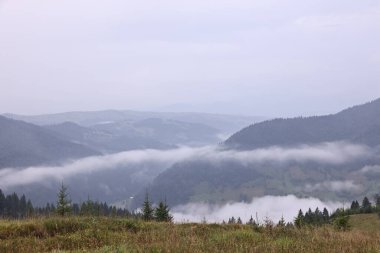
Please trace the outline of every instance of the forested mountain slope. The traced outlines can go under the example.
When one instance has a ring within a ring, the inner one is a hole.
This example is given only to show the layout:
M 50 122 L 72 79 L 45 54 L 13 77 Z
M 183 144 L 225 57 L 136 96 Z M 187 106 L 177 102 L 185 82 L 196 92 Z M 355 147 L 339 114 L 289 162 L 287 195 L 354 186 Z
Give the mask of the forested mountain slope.
M 356 142 L 372 146 L 380 144 L 380 99 L 361 105 L 350 108 L 333 115 L 309 117 L 305 118 L 276 119 L 255 124 L 245 128 L 236 133 L 226 140 L 225 145 L 230 148 L 246 149 L 250 149 L 273 146 L 289 146 L 301 144 L 307 144 L 338 141 L 349 141 Z

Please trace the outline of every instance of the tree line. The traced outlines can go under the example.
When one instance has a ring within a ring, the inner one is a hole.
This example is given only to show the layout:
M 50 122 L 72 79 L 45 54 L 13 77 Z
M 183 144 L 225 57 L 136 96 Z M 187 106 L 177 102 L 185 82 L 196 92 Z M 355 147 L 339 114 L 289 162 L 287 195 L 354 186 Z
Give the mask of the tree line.
M 146 221 L 172 222 L 173 218 L 170 213 L 170 209 L 166 201 L 161 201 L 154 207 L 147 192 L 140 212 L 131 212 L 125 208 L 118 208 L 103 202 L 93 201 L 89 197 L 87 201 L 80 203 L 71 203 L 69 196 L 67 187 L 62 184 L 57 195 L 57 203 L 48 203 L 43 207 L 34 207 L 31 201 L 23 195 L 20 198 L 15 192 L 6 196 L 0 188 L 0 218 L 19 219 L 32 217 L 56 215 L 65 216 L 69 215 L 82 216 L 93 216 L 126 217 L 142 219 Z M 334 224 L 341 228 L 348 226 L 349 215 L 364 213 L 378 213 L 380 219 L 380 194 L 375 194 L 373 198 L 374 202 L 373 204 L 366 195 L 360 203 L 356 200 L 352 201 L 351 205 L 347 208 L 340 208 L 331 214 L 324 207 L 322 211 L 317 207 L 314 211 L 309 208 L 305 213 L 300 209 L 297 216 L 294 218 L 293 223 L 290 222 L 286 223 L 283 217 L 276 226 L 295 226 L 299 228 L 306 226 L 320 226 L 324 224 Z M 224 224 L 243 224 L 241 217 L 230 217 L 227 222 L 223 221 Z M 259 222 L 251 217 L 246 224 L 255 226 L 259 226 Z M 270 223 L 268 220 L 263 223 Z
M 349 209 L 344 210 L 346 214 L 350 215 L 351 214 L 370 213 L 379 213 L 380 216 L 380 194 L 376 194 L 373 196 L 374 202 L 375 203 L 370 202 L 369 198 L 365 196 L 362 201 L 361 204 L 361 206 L 357 200 L 354 201 L 353 200 Z
M 0 217 L 17 219 L 29 217 L 34 213 L 34 209 L 32 204 L 31 201 L 26 199 L 25 194 L 20 197 L 15 193 L 7 195 L 6 196 L 0 188 Z
M 149 195 L 150 194 L 146 193 L 145 200 L 142 207 L 142 218 L 146 221 L 170 222 L 172 222 L 173 218 L 170 213 L 170 210 L 168 204 L 167 206 L 166 200 L 164 201 L 160 201 L 157 206 L 157 207 L 154 208 L 152 203 L 149 199 Z
M 352 215 L 364 213 L 365 214 L 373 213 L 377 213 L 380 219 L 380 194 L 375 194 L 373 197 L 374 202 L 372 203 L 369 198 L 365 196 L 361 202 L 361 204 L 356 200 L 352 201 L 351 205 L 347 208 L 339 208 L 330 214 L 326 207 L 321 210 L 317 207 L 314 211 L 310 208 L 304 213 L 301 208 L 297 215 L 292 222 L 286 222 L 283 216 L 277 224 L 274 223 L 267 217 L 261 225 L 257 217 L 255 221 L 252 216 L 245 224 L 253 226 L 256 229 L 271 227 L 294 227 L 301 228 L 307 226 L 307 227 L 314 226 L 321 226 L 325 224 L 330 224 L 341 230 L 345 230 L 349 228 L 349 216 Z M 222 224 L 242 224 L 244 223 L 240 217 L 236 217 L 232 216 L 227 222 L 223 220 Z
M 67 215 L 98 216 L 108 216 L 129 217 L 136 216 L 139 214 L 132 213 L 124 208 L 118 208 L 103 202 L 94 201 L 89 199 L 82 203 L 71 203 L 68 197 L 67 188 L 62 184 L 57 197 L 57 203 L 48 203 L 42 207 L 34 207 L 31 201 L 23 195 L 20 198 L 15 192 L 6 196 L 0 188 L 0 218 L 19 219 L 42 216 L 49 216 L 57 214 L 63 216 Z
M 94 201 L 88 198 L 88 200 L 79 204 L 77 203 L 72 203 L 69 197 L 68 188 L 62 184 L 57 195 L 57 203 L 48 203 L 43 207 L 34 207 L 31 201 L 23 195 L 20 198 L 15 192 L 6 196 L 0 188 L 0 218 L 19 219 L 42 216 L 50 216 L 54 215 L 65 216 L 71 215 L 78 216 L 98 216 L 121 217 L 125 217 L 143 219 L 147 221 L 170 222 L 174 219 L 170 213 L 170 209 L 166 202 L 167 201 L 160 201 L 156 207 L 153 207 L 153 203 L 149 200 L 148 192 L 140 212 L 131 212 L 125 208 L 118 208 L 103 202 Z

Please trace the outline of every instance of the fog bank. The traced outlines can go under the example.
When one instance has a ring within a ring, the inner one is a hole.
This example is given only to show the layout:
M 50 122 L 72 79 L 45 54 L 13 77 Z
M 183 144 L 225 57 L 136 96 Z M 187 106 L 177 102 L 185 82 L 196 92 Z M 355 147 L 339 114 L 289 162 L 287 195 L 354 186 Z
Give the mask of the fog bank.
M 277 223 L 282 216 L 287 222 L 291 222 L 301 208 L 305 213 L 310 207 L 313 211 L 318 207 L 321 211 L 325 206 L 330 213 L 343 205 L 341 203 L 328 201 L 324 202 L 316 198 L 299 198 L 293 195 L 288 195 L 286 196 L 267 196 L 255 198 L 249 203 L 228 203 L 224 205 L 216 205 L 201 203 L 191 203 L 174 207 L 172 210 L 175 222 L 201 222 L 205 220 L 211 223 L 219 223 L 225 221 L 227 222 L 230 217 L 234 216 L 235 218 L 240 217 L 243 222 L 247 222 L 251 216 L 256 220 L 256 214 L 260 224 L 267 218 L 268 218 Z
M 21 169 L 17 168 L 6 168 L 0 170 L 0 188 L 37 183 L 49 180 L 63 181 L 66 178 L 82 174 L 87 174 L 102 170 L 111 170 L 117 167 L 150 163 L 158 164 L 162 171 L 175 163 L 186 160 L 199 159 L 205 159 L 214 162 L 236 161 L 245 164 L 265 162 L 270 161 L 282 163 L 292 161 L 300 163 L 312 161 L 324 164 L 342 164 L 351 161 L 371 156 L 371 152 L 368 147 L 344 142 L 333 142 L 309 146 L 303 145 L 291 148 L 273 147 L 262 149 L 257 149 L 248 151 L 224 150 L 214 146 L 209 146 L 198 148 L 182 147 L 177 149 L 167 150 L 135 150 L 101 156 L 91 157 L 69 162 L 61 166 L 42 166 L 30 167 Z

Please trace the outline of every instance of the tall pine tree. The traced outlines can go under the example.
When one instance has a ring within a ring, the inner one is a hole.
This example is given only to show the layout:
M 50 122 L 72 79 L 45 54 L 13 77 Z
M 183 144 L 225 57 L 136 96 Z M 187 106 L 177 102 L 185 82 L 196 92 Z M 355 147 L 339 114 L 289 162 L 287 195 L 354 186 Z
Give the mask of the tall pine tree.
M 297 216 L 294 221 L 294 225 L 295 224 L 297 228 L 301 228 L 303 226 L 305 222 L 305 218 L 303 213 L 301 209 L 300 209 Z
M 150 201 L 149 202 L 149 197 L 148 193 L 146 193 L 145 200 L 143 204 L 142 211 L 142 216 L 145 221 L 149 221 L 154 219 L 154 210 Z
M 156 209 L 155 210 L 155 217 L 157 221 L 162 222 L 171 222 L 173 218 L 172 217 L 170 214 L 170 210 L 166 202 L 160 201 Z
M 71 211 L 71 202 L 68 196 L 67 187 L 62 183 L 58 194 L 57 207 L 57 212 L 60 216 L 64 216 L 69 214 Z
M 362 202 L 362 204 L 361 211 L 364 213 L 371 213 L 372 209 L 372 206 L 368 198 L 366 197 L 365 196 Z

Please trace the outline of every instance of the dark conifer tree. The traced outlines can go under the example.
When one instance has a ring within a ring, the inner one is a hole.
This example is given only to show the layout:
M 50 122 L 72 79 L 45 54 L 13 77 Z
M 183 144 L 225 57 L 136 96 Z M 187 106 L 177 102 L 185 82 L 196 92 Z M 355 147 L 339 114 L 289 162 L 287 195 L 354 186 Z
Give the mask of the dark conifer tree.
M 325 208 L 324 207 L 322 214 L 323 218 L 323 222 L 326 223 L 328 222 L 330 217 L 329 218 L 329 213 L 327 209 Z
M 32 204 L 30 200 L 28 200 L 27 203 L 27 217 L 31 217 L 33 215 L 34 211 L 33 205 Z
M 323 223 L 323 215 L 321 211 L 320 211 L 318 207 L 317 207 L 315 211 L 314 212 L 314 217 L 313 224 L 318 225 L 322 225 Z
M 21 199 L 20 197 L 19 205 L 19 209 L 20 215 L 23 219 L 24 218 L 27 216 L 27 203 L 25 195 L 22 195 Z
M 304 220 L 306 224 L 312 224 L 314 219 L 314 216 L 312 211 L 310 207 L 306 213 L 305 212 Z
M 282 228 L 283 228 L 287 225 L 286 224 L 284 217 L 282 216 L 277 225 L 278 226 Z
M 17 194 L 15 193 L 14 192 L 11 196 L 10 201 L 11 202 L 10 209 L 10 215 L 11 217 L 16 219 L 21 217 L 20 210 L 19 202 L 19 198 Z
M 254 224 L 254 220 L 252 216 L 252 214 L 248 222 L 247 221 L 247 225 L 253 225 Z
M 379 211 L 380 211 L 380 194 L 375 194 L 374 197 L 376 210 Z
M 365 196 L 362 202 L 361 211 L 364 213 L 371 213 L 372 209 L 372 206 L 368 198 L 366 197 Z
M 167 202 L 160 201 L 156 209 L 155 210 L 155 219 L 159 222 L 171 222 L 172 220 L 172 216 L 170 215 L 170 211 L 168 205 L 165 203 Z
M 0 217 L 3 217 L 4 216 L 5 202 L 5 196 L 1 189 L 0 190 Z
M 228 224 L 235 224 L 236 222 L 236 220 L 234 216 L 233 216 L 229 219 Z
M 352 201 L 351 206 L 350 208 L 352 213 L 357 213 L 359 211 L 360 207 L 359 203 L 357 202 L 359 201 L 354 200 L 356 201 Z
M 148 193 L 146 193 L 145 200 L 143 204 L 142 211 L 142 216 L 145 221 L 149 221 L 154 219 L 154 210 L 151 203 L 149 199 L 149 197 Z
M 60 216 L 64 216 L 69 214 L 71 211 L 71 202 L 68 196 L 67 187 L 62 183 L 58 194 L 57 207 L 57 212 Z
M 297 228 L 301 228 L 303 226 L 305 222 L 305 218 L 303 213 L 301 209 L 300 209 L 297 216 L 294 221 L 294 223 Z

